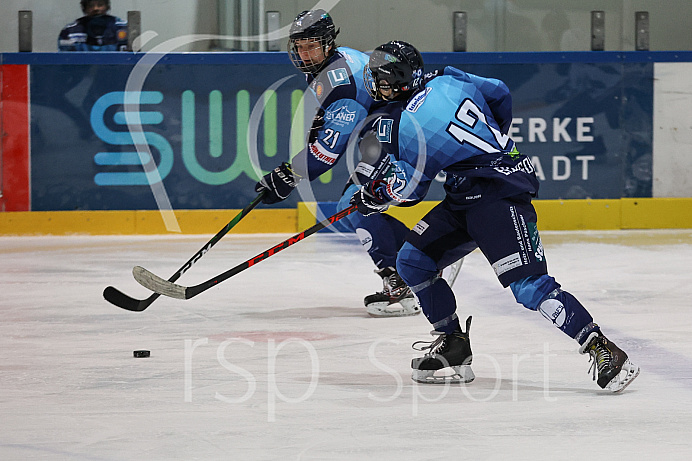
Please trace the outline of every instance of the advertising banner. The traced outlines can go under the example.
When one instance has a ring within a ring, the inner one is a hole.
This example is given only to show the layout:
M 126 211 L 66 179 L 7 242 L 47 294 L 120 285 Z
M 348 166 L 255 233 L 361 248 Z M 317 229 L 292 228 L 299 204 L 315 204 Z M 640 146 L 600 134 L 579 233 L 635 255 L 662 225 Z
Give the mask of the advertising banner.
M 284 53 L 219 53 L 215 54 L 169 55 L 153 63 L 119 56 L 92 63 L 85 54 L 71 62 L 41 62 L 40 58 L 30 65 L 31 126 L 31 210 L 112 210 L 155 209 L 166 205 L 174 209 L 241 208 L 255 196 L 254 185 L 260 176 L 303 148 L 306 130 L 315 106 L 302 75 L 290 63 Z M 540 199 L 651 197 L 652 176 L 653 63 L 616 60 L 593 62 L 549 60 L 545 62 L 502 62 L 501 58 L 479 59 L 464 53 L 424 53 L 426 71 L 451 65 L 468 72 L 504 80 L 513 94 L 514 122 L 510 133 L 521 152 L 531 157 L 541 182 Z M 347 157 L 329 172 L 276 207 L 294 207 L 297 201 L 336 201 L 357 159 Z M 442 187 L 434 187 L 428 200 L 442 199 Z

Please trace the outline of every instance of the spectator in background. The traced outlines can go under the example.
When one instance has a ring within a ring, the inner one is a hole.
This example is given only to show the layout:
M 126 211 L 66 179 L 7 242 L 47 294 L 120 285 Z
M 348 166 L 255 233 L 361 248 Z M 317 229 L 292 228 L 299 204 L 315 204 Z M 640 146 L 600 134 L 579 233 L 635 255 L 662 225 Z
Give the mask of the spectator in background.
M 79 0 L 84 16 L 65 26 L 60 33 L 58 41 L 58 47 L 60 51 L 127 51 L 128 33 L 127 22 L 117 17 L 106 14 L 110 9 L 110 0 Z

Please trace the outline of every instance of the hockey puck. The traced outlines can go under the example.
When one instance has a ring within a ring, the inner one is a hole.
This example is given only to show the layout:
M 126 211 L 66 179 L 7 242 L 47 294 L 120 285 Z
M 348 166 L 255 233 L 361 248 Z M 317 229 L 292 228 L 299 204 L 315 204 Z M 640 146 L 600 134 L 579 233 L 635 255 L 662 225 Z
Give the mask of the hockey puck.
M 150 351 L 148 350 L 137 350 L 133 351 L 133 356 L 136 358 L 145 358 L 150 357 Z

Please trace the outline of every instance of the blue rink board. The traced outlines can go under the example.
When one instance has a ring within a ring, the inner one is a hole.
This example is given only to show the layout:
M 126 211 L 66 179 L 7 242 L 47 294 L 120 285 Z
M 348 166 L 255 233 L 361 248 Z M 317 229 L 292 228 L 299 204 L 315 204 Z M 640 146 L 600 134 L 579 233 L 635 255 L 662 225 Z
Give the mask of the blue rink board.
M 161 55 L 121 53 L 1 53 L 2 64 L 30 64 L 32 211 L 157 209 L 154 190 L 163 191 L 174 209 L 209 209 L 242 208 L 255 196 L 254 185 L 259 176 L 249 160 L 255 157 L 263 173 L 285 160 L 300 146 L 315 103 L 306 96 L 304 123 L 292 126 L 292 118 L 306 82 L 284 53 L 188 53 Z M 520 149 L 537 163 L 541 187 L 539 199 L 650 197 L 652 192 L 653 62 L 691 61 L 691 52 L 574 52 L 570 53 L 424 53 L 427 70 L 453 65 L 471 73 L 499 78 L 506 82 L 513 94 L 515 127 L 512 133 Z M 315 201 L 337 201 L 349 174 L 347 162 L 342 160 L 329 174 L 311 183 Z M 135 141 L 150 150 L 164 180 L 154 188 L 150 187 L 136 151 Z M 129 134 L 124 113 L 125 89 L 139 104 L 139 113 L 129 113 L 141 119 L 143 133 Z M 301 198 L 294 194 L 276 207 L 293 208 Z M 442 199 L 442 188 L 435 187 L 428 199 Z M 271 86 L 274 97 L 262 96 Z M 140 84 L 133 82 L 144 73 Z

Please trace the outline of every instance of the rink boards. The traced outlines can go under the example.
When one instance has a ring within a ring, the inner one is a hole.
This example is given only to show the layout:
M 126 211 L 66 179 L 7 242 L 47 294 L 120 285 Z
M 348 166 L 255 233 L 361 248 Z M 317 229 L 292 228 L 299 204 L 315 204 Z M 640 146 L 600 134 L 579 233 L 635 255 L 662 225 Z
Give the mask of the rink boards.
M 0 214 L 0 234 L 51 233 L 105 233 L 216 232 L 231 211 L 244 207 L 254 196 L 254 185 L 261 174 L 300 151 L 315 103 L 303 94 L 305 83 L 283 53 L 105 54 L 13 53 L 0 55 L 2 146 L 0 210 L 27 213 Z M 427 70 L 452 65 L 470 72 L 503 79 L 513 92 L 514 116 L 511 132 L 521 151 L 532 157 L 542 187 L 537 205 L 545 229 L 692 227 L 692 209 L 685 198 L 692 197 L 692 185 L 687 178 L 692 165 L 688 154 L 691 93 L 685 82 L 692 65 L 692 52 L 578 52 L 566 53 L 425 53 Z M 301 203 L 328 202 L 337 199 L 355 161 L 352 154 L 330 171 L 280 204 L 253 212 L 254 219 L 237 227 L 244 232 L 292 232 L 309 220 Z M 394 210 L 410 223 L 423 214 L 419 211 Z M 439 182 L 428 197 L 433 204 L 443 197 Z
M 224 227 L 241 210 L 177 210 L 172 213 L 176 229 L 172 228 L 161 212 L 156 210 L 120 211 L 15 212 L 11 213 L 0 213 L 0 235 L 115 235 L 124 234 L 139 235 L 162 234 L 173 232 L 187 234 L 214 234 Z M 624 198 L 612 200 L 538 200 L 534 202 L 539 216 L 538 226 L 540 230 L 604 230 L 627 229 L 667 229 L 692 228 L 692 198 Z M 335 212 L 336 202 L 302 202 L 294 209 L 256 209 L 232 229 L 229 233 L 294 233 L 304 230 Z M 429 210 L 439 202 L 423 202 L 412 208 L 393 208 L 389 212 L 411 227 Z M 323 231 L 350 232 L 337 222 L 333 227 Z

